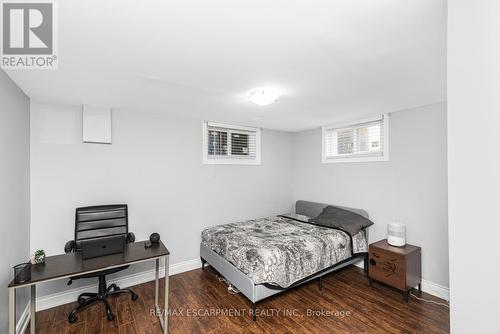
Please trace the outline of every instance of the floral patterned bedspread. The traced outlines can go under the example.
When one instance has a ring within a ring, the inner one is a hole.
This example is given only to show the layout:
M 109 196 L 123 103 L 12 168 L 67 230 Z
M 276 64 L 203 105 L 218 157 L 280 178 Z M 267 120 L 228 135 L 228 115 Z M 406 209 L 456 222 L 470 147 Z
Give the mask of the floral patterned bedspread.
M 277 216 L 215 226 L 204 230 L 202 234 L 202 243 L 223 257 L 252 279 L 255 284 L 269 283 L 285 288 L 300 280 L 352 256 L 350 236 L 341 230 L 332 229 Z M 368 248 L 363 231 L 352 237 L 354 253 L 367 252 Z

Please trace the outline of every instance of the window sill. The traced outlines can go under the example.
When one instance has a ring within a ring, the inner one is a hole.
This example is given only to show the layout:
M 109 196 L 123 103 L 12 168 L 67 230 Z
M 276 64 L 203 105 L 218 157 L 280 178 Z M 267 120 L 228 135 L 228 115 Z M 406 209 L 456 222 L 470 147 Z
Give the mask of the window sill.
M 261 161 L 259 160 L 244 160 L 234 159 L 214 160 L 204 159 L 202 162 L 203 165 L 261 165 Z
M 366 162 L 380 162 L 389 161 L 389 157 L 387 156 L 379 156 L 377 157 L 357 157 L 347 158 L 349 157 L 342 158 L 332 159 L 334 158 L 327 159 L 329 158 L 323 158 L 322 161 L 323 164 L 338 163 L 345 163 Z

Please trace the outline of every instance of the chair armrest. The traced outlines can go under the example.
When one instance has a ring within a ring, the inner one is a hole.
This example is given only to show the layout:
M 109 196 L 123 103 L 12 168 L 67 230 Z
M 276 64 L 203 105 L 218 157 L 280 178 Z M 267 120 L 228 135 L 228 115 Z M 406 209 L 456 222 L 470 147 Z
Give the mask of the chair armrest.
M 130 232 L 127 235 L 127 242 L 131 243 L 135 242 L 135 237 L 134 233 Z
M 74 251 L 75 247 L 75 241 L 73 240 L 68 241 L 65 245 L 64 248 L 65 253 L 69 253 L 73 251 Z

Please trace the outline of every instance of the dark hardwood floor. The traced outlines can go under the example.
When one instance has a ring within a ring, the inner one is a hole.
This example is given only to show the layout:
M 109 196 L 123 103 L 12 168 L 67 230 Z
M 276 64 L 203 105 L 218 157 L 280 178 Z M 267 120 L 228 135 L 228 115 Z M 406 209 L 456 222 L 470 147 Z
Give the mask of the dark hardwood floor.
M 258 304 L 259 317 L 254 323 L 249 314 L 251 307 L 250 302 L 240 294 L 230 294 L 225 283 L 219 281 L 217 274 L 210 266 L 203 271 L 199 269 L 170 277 L 170 333 L 357 333 L 449 333 L 449 313 L 446 307 L 421 302 L 412 297 L 408 304 L 402 301 L 401 294 L 397 291 L 377 283 L 370 287 L 363 271 L 357 267 L 351 266 L 345 269 L 327 276 L 323 280 L 323 290 L 319 291 L 317 281 L 308 283 L 292 290 L 265 300 Z M 46 310 L 37 313 L 37 334 L 71 334 L 76 333 L 87 334 L 110 333 L 161 333 L 159 321 L 149 313 L 154 302 L 154 283 L 150 282 L 133 287 L 140 297 L 136 302 L 131 301 L 129 296 L 120 296 L 110 301 L 117 318 L 111 322 L 106 321 L 102 305 L 97 304 L 80 313 L 77 323 L 70 325 L 67 321 L 67 315 L 75 304 L 69 304 Z M 442 302 L 444 301 L 422 292 L 422 297 Z

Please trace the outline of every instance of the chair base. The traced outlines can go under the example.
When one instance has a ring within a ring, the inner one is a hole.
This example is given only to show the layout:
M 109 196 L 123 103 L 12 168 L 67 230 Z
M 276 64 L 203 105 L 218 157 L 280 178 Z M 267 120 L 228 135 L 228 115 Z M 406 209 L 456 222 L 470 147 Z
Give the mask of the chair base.
M 78 301 L 79 305 L 75 308 L 72 311 L 69 315 L 68 318 L 69 323 L 74 323 L 78 320 L 76 314 L 88 306 L 96 302 L 101 302 L 105 305 L 106 313 L 108 321 L 112 321 L 115 317 L 109 304 L 107 298 L 111 296 L 126 293 L 130 293 L 133 301 L 137 300 L 138 295 L 129 289 L 120 289 L 116 284 L 112 284 L 109 286 L 106 285 L 106 280 L 104 275 L 102 275 L 98 277 L 99 279 L 99 293 L 83 293 L 78 296 Z

